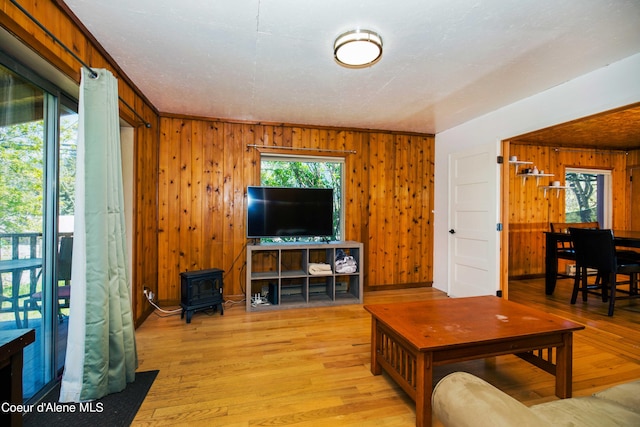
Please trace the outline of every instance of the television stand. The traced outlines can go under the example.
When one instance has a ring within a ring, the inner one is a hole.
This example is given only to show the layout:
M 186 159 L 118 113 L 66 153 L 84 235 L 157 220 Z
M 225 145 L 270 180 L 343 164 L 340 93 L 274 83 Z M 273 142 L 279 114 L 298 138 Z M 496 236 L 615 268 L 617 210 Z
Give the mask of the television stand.
M 253 311 L 349 304 L 362 304 L 363 300 L 363 244 L 359 242 L 346 241 L 342 242 L 261 244 L 247 246 L 246 291 L 246 311 Z M 340 252 L 352 259 L 357 267 L 353 269 L 336 270 L 335 259 Z M 321 271 L 310 267 L 319 264 L 326 268 Z

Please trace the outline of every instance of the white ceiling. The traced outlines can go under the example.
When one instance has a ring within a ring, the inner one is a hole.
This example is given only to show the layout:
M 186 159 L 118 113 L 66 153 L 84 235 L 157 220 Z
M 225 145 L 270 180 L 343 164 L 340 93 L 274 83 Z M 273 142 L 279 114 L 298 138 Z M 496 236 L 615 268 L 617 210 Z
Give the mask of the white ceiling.
M 484 114 L 640 52 L 640 0 L 290 0 L 64 0 L 68 6 L 160 112 L 229 119 L 437 133 Z M 383 37 L 384 51 L 381 61 L 366 69 L 346 69 L 333 61 L 333 42 L 340 33 L 360 27 L 378 32 Z

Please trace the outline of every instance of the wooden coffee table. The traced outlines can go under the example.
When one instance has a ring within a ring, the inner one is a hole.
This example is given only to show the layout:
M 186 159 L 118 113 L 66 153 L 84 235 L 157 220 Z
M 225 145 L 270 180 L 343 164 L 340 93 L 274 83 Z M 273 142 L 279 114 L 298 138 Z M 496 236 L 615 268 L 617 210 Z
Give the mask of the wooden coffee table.
M 380 375 L 384 369 L 405 391 L 416 403 L 416 426 L 432 426 L 432 415 L 433 367 L 446 364 L 507 354 L 514 354 L 556 376 L 556 395 L 561 398 L 571 397 L 572 385 L 572 332 L 584 329 L 583 325 L 516 303 L 492 296 L 438 299 L 429 301 L 368 305 L 364 307 L 372 316 L 371 370 L 374 375 Z

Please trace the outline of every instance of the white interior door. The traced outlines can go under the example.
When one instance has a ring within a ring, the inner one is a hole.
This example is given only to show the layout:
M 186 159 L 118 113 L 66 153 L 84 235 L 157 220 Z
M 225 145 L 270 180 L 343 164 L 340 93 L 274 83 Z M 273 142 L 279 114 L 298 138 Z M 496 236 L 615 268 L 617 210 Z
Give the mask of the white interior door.
M 450 235 L 449 250 L 449 296 L 456 297 L 486 295 L 495 295 L 499 287 L 499 266 L 498 197 L 500 169 L 497 160 L 499 143 L 485 145 L 449 155 L 449 231 Z

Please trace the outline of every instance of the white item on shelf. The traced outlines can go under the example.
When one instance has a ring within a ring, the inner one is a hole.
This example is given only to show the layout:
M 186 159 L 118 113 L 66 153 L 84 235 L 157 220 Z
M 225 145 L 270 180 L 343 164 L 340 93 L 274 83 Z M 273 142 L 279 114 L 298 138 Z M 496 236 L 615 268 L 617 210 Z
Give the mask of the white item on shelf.
M 353 256 L 345 256 L 340 258 L 335 261 L 335 267 L 336 273 L 355 273 L 357 270 L 357 264 Z
M 308 273 L 311 275 L 330 275 L 332 274 L 332 270 L 330 265 L 325 263 L 310 263 L 308 266 Z

